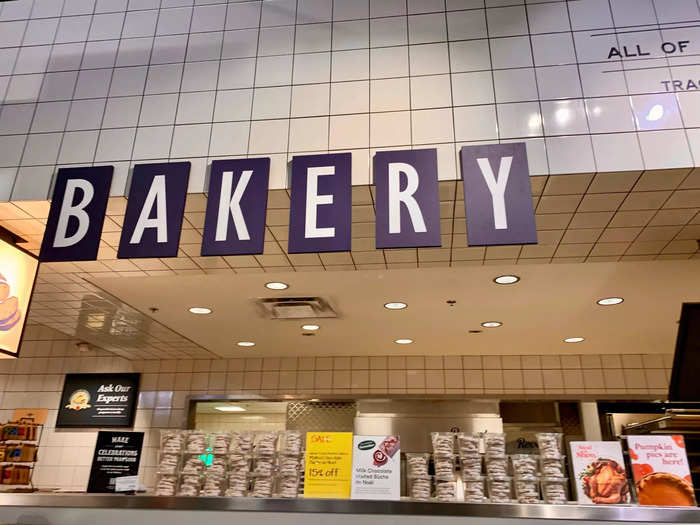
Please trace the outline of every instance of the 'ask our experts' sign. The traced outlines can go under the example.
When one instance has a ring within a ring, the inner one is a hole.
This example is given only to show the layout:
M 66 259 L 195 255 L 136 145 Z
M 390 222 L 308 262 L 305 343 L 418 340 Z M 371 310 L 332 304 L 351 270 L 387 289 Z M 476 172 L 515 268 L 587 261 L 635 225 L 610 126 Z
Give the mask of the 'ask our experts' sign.
M 525 143 L 463 146 L 460 157 L 466 209 L 468 246 L 537 243 Z M 376 248 L 441 247 L 438 181 L 437 149 L 378 151 L 373 158 L 374 183 L 376 187 Z M 351 153 L 294 156 L 291 163 L 291 194 L 288 251 L 294 253 L 349 251 L 351 247 L 352 193 Z M 259 254 L 263 253 L 270 158 L 216 160 L 212 163 L 201 250 L 201 256 Z M 189 161 L 135 165 L 117 254 L 118 258 L 177 257 L 190 169 Z M 40 261 L 96 260 L 111 184 L 113 165 L 59 169 L 40 255 Z
M 57 416 L 56 427 L 132 427 L 139 393 L 140 373 L 121 373 L 97 374 L 67 374 L 65 381 Z

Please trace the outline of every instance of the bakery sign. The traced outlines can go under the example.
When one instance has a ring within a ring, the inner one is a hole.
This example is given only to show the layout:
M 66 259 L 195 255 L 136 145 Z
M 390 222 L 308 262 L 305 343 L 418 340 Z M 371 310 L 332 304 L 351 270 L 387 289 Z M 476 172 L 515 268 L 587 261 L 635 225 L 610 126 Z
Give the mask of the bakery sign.
M 461 170 L 464 187 L 468 245 L 477 246 L 537 243 L 525 143 L 464 146 L 460 151 Z M 374 183 L 376 188 L 376 248 L 441 247 L 437 149 L 378 151 L 373 158 Z M 351 250 L 352 170 L 351 152 L 294 156 L 291 162 L 291 190 L 288 253 L 302 253 L 346 251 Z M 269 157 L 212 161 L 201 251 L 201 256 L 252 255 L 263 253 L 270 161 Z M 189 161 L 134 165 L 117 258 L 177 257 L 190 169 Z M 57 174 L 49 215 L 40 253 L 40 262 L 96 260 L 114 166 L 61 168 Z
M 139 385 L 140 373 L 114 373 L 112 374 L 67 374 L 65 380 L 57 417 L 56 427 L 132 427 L 139 391 Z

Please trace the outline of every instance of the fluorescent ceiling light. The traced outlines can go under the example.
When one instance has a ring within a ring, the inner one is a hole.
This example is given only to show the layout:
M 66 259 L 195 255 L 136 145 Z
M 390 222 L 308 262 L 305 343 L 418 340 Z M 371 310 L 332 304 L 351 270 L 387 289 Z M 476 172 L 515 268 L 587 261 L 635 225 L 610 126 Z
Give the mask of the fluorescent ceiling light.
M 391 310 L 399 310 L 407 308 L 407 304 L 403 302 L 389 302 L 384 304 L 384 308 Z
M 491 321 L 489 322 L 485 322 L 481 323 L 481 326 L 488 328 L 493 328 L 502 326 L 502 323 L 497 321 Z
M 305 324 L 307 325 L 302 325 L 302 329 L 304 330 L 311 331 L 315 331 L 319 329 L 320 327 L 319 325 L 313 324 Z
M 402 339 L 398 339 L 394 340 L 395 343 L 400 344 L 410 344 L 414 342 L 412 339 L 406 338 L 400 338 Z
M 189 307 L 189 312 L 193 314 L 202 315 L 210 314 L 213 311 L 209 308 L 203 307 L 191 307 L 190 309 Z
M 218 406 L 213 408 L 218 411 L 225 412 L 245 412 L 246 410 L 245 408 L 238 406 Z
M 255 346 L 255 343 L 251 341 L 239 341 L 237 344 L 238 346 L 243 347 L 251 347 Z
M 582 337 L 572 337 L 564 339 L 564 342 L 569 343 L 578 343 L 584 341 L 584 338 Z
M 498 284 L 512 284 L 517 283 L 520 279 L 520 277 L 515 275 L 502 275 L 497 277 L 493 280 Z
M 283 290 L 288 288 L 290 286 L 286 283 L 280 282 L 269 282 L 265 284 L 265 287 L 271 290 Z
M 624 299 L 620 297 L 611 297 L 607 298 L 603 298 L 598 300 L 596 304 L 606 306 L 612 305 L 616 305 L 621 303 L 625 300 Z

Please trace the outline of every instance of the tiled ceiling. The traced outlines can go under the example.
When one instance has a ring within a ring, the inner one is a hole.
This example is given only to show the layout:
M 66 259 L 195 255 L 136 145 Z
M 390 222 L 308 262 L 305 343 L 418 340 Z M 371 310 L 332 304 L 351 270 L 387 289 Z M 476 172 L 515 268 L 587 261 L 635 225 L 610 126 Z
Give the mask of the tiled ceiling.
M 92 278 L 266 272 L 363 270 L 480 265 L 571 263 L 677 259 L 700 259 L 700 168 L 673 170 L 544 176 L 531 177 L 539 244 L 521 246 L 467 247 L 463 186 L 460 181 L 440 181 L 442 248 L 375 250 L 374 227 L 374 186 L 353 186 L 352 252 L 318 254 L 287 254 L 289 190 L 271 190 L 269 196 L 264 254 L 255 256 L 199 257 L 206 202 L 205 194 L 188 194 L 178 258 L 119 260 L 116 256 L 126 202 L 125 197 L 110 198 L 97 261 L 51 263 L 41 264 L 29 319 L 73 335 L 129 358 L 210 357 L 209 352 L 87 282 Z M 23 247 L 38 254 L 50 205 L 48 201 L 0 202 L 0 225 L 27 240 Z

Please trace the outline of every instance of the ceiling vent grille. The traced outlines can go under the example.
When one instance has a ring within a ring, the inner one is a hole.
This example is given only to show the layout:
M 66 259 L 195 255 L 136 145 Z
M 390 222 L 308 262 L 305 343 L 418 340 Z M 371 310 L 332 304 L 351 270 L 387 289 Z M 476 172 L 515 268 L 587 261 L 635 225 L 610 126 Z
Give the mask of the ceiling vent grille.
M 338 317 L 336 313 L 325 299 L 317 297 L 300 297 L 296 298 L 263 298 L 256 300 L 263 316 L 269 319 L 303 319 L 326 318 L 333 318 Z

